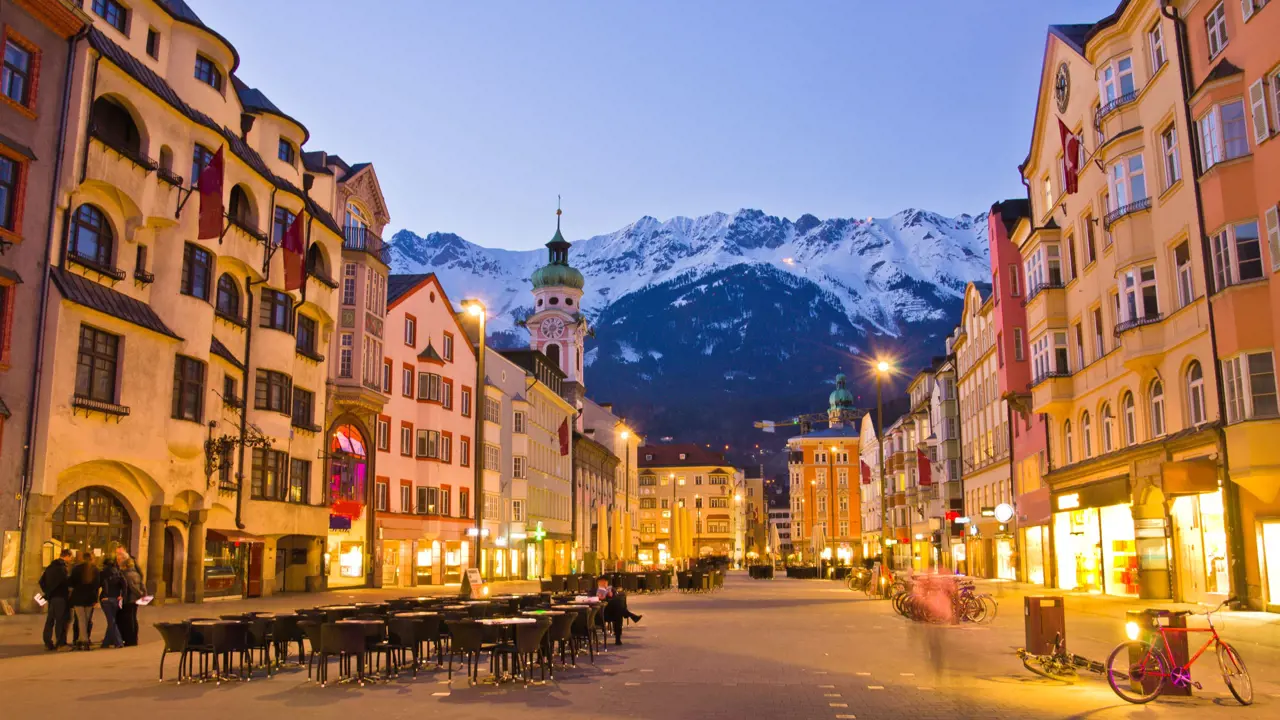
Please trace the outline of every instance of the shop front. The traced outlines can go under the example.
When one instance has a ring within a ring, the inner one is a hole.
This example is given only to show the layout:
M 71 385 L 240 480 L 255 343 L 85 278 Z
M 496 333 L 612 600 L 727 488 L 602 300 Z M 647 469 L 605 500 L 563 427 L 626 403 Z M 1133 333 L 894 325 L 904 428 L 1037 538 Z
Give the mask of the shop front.
M 263 593 L 262 584 L 265 545 L 262 538 L 231 530 L 209 529 L 206 535 L 203 574 L 205 599 L 222 598 L 260 597 Z
M 323 570 L 329 588 L 363 586 L 367 584 L 368 562 L 370 558 L 366 497 L 369 471 L 367 449 L 363 434 L 355 426 L 347 424 L 336 427 L 331 434 L 328 463 L 328 490 L 330 502 L 330 514 L 329 529 L 323 561 Z
M 1140 592 L 1139 563 L 1134 520 L 1132 516 L 1129 477 L 1121 476 L 1079 487 L 1053 493 L 1053 535 L 1056 564 L 1056 586 L 1061 589 L 1138 598 Z
M 1222 492 L 1218 490 L 1213 492 L 1175 497 L 1171 505 L 1177 563 L 1176 568 L 1181 601 L 1216 604 L 1227 598 L 1230 592 L 1226 527 Z
M 1048 578 L 1047 569 L 1051 567 L 1051 500 L 1049 488 L 1044 485 L 1035 490 L 1019 495 L 1016 500 L 1017 535 L 1020 543 L 1021 581 L 1044 586 Z

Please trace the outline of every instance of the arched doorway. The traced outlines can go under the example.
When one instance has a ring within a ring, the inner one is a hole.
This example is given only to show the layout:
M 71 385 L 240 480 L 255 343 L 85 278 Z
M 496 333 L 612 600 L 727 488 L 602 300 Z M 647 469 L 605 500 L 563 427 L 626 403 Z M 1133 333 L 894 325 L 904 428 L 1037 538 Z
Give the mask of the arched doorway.
M 166 527 L 164 536 L 162 573 L 167 597 L 172 598 L 181 598 L 182 592 L 183 566 L 182 539 L 177 529 L 173 527 Z
M 51 538 L 54 558 L 64 548 L 78 552 L 91 551 L 97 558 L 112 555 L 116 547 L 123 547 L 132 555 L 132 521 L 129 513 L 117 496 L 105 488 L 93 486 L 80 489 L 67 497 L 53 512 Z
M 325 573 L 329 587 L 363 585 L 367 583 L 367 560 L 369 551 L 366 527 L 366 503 L 369 467 L 368 462 L 368 445 L 362 431 L 352 423 L 337 425 L 331 434 L 328 463 L 328 495 L 330 502 L 330 529 L 323 559 Z

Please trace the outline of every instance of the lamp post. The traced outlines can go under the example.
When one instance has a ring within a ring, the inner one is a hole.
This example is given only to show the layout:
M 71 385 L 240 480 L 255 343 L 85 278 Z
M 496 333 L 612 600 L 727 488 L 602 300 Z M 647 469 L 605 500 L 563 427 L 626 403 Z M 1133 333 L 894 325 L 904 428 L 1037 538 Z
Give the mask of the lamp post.
M 877 443 L 881 494 L 882 525 L 880 542 L 882 563 L 887 570 L 892 570 L 893 566 L 886 535 L 889 530 L 889 509 L 888 504 L 889 496 L 884 463 L 884 444 L 886 436 L 883 420 L 882 382 L 884 377 L 890 370 L 890 366 L 887 361 L 879 360 L 876 365 L 877 426 L 879 433 L 879 439 Z
M 478 320 L 477 349 L 477 365 L 475 387 L 475 397 L 473 401 L 474 433 L 473 461 L 475 494 L 474 501 L 476 523 L 475 528 L 475 565 L 477 569 L 481 568 L 483 532 L 483 517 L 484 427 L 483 402 L 487 397 L 485 387 L 484 357 L 486 346 L 486 308 L 480 300 L 472 299 L 461 303 L 467 312 Z
M 625 518 L 629 526 L 631 521 L 630 490 L 630 459 L 629 444 L 630 432 L 625 426 L 619 434 L 624 443 L 623 449 L 624 455 L 624 494 Z M 623 527 L 627 551 L 621 553 L 624 561 L 632 548 L 631 544 L 632 540 L 631 527 Z
M 837 508 L 839 489 L 835 479 L 834 465 L 835 457 L 838 447 L 833 444 L 829 449 L 828 495 L 831 504 L 828 509 L 828 514 L 829 526 L 834 530 L 838 529 L 838 517 Z M 827 537 L 823 540 L 828 542 L 834 551 L 836 545 L 832 538 L 832 533 L 826 533 Z
M 675 554 L 677 550 L 674 540 L 676 499 L 676 478 L 675 473 L 669 473 L 669 479 L 672 489 L 671 505 L 669 509 L 669 534 L 670 554 L 673 566 L 675 565 Z

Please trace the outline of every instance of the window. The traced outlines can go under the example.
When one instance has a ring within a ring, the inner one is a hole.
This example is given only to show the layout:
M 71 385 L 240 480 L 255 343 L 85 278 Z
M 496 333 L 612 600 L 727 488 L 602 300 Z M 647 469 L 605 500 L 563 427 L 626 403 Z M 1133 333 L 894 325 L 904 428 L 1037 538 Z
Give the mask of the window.
M 400 432 L 400 454 L 406 456 L 411 456 L 413 452 L 413 429 L 411 425 L 407 424 L 402 424 Z
M 293 397 L 292 426 L 309 429 L 314 427 L 314 408 L 315 400 L 314 393 L 300 388 L 293 388 Z
M 376 425 L 376 446 L 379 451 L 390 452 L 389 427 L 389 420 L 382 418 L 378 418 Z
M 194 73 L 195 78 L 215 89 L 221 92 L 223 88 L 223 77 L 221 72 L 212 60 L 202 55 L 196 54 Z
M 1009 269 L 1010 293 L 1012 297 L 1016 297 L 1020 296 L 1019 276 L 1019 267 L 1015 264 L 1010 264 Z
M 352 333 L 342 333 L 340 337 L 339 360 L 339 376 L 342 378 L 351 378 L 353 375 L 353 351 L 354 337 Z
M 114 241 L 112 229 L 101 210 L 94 205 L 84 204 L 77 209 L 72 221 L 70 248 L 70 253 L 83 260 L 105 268 L 112 266 L 113 258 Z
M 1158 21 L 1148 32 L 1147 37 L 1151 63 L 1151 69 L 1153 74 L 1164 66 L 1167 61 L 1167 57 L 1164 45 L 1162 27 Z
M 1184 241 L 1175 247 L 1174 255 L 1177 278 L 1177 287 L 1179 307 L 1184 307 L 1194 301 L 1194 282 L 1191 265 L 1189 243 Z
M 1221 2 L 1208 13 L 1205 20 L 1209 57 L 1214 58 L 1225 48 L 1229 41 L 1227 30 L 1225 12 L 1225 2 Z
M 463 467 L 471 467 L 471 444 L 469 438 L 463 437 L 460 440 L 460 465 Z
M 289 487 L 286 499 L 287 502 L 298 504 L 307 504 L 309 497 L 309 489 L 311 470 L 311 461 L 299 459 L 290 459 L 290 474 Z
M 1151 433 L 1152 437 L 1159 437 L 1165 434 L 1164 398 L 1162 383 L 1158 378 L 1151 383 L 1150 390 L 1151 418 Z
M 212 160 L 214 156 L 213 151 L 197 143 L 194 147 L 191 179 L 192 189 L 198 187 L 198 183 L 199 177 L 202 171 Z
M 317 324 L 316 320 L 300 313 L 296 320 L 296 348 L 303 353 L 313 356 L 316 356 L 317 340 Z
M 513 414 L 513 433 L 523 434 L 526 432 L 525 425 L 526 420 L 524 411 L 515 411 Z
M 1137 443 L 1136 408 L 1132 392 L 1126 392 L 1122 399 L 1123 427 L 1123 441 L 1125 446 L 1130 446 Z
M 1224 388 L 1228 423 L 1260 417 L 1273 417 L 1277 415 L 1277 392 L 1272 354 L 1268 352 L 1244 354 L 1222 361 Z
M 154 28 L 149 28 L 146 40 L 146 53 L 154 59 L 158 59 L 159 53 L 159 47 L 160 37 L 158 31 Z
M 342 304 L 350 306 L 355 305 L 356 299 L 356 278 L 357 266 L 353 263 L 348 263 L 344 265 L 344 271 Z
M 1124 208 L 1132 203 L 1137 203 L 1147 198 L 1143 157 L 1140 153 L 1123 159 L 1112 165 L 1111 180 L 1111 190 L 1114 201 L 1114 205 L 1112 209 L 1117 210 Z
M 76 382 L 76 396 L 106 403 L 114 403 L 116 399 L 116 391 L 119 337 L 92 327 L 81 325 Z
M 383 367 L 382 390 L 384 394 L 390 394 L 392 385 L 392 366 L 390 360 L 384 360 Z
M 1261 254 L 1259 226 L 1256 220 L 1229 226 L 1211 238 L 1213 273 L 1215 284 L 1215 291 L 1220 291 L 1233 284 L 1260 279 L 1264 276 Z
M 27 45 L 9 31 L 4 35 L 3 61 L 0 67 L 0 91 L 7 98 L 20 106 L 33 110 L 35 105 L 34 91 L 36 87 L 34 76 L 39 66 L 39 53 L 35 48 Z
M 512 522 L 524 522 L 524 501 L 520 500 L 513 500 L 511 508 L 511 518 Z
M 501 404 L 499 400 L 486 396 L 484 406 L 484 418 L 486 421 L 501 425 Z
M 1122 102 L 1136 91 L 1133 69 L 1132 57 L 1124 56 L 1113 61 L 1103 68 L 1100 79 L 1100 89 L 1101 101 L 1105 106 L 1118 101 Z
M 283 242 L 284 235 L 287 230 L 294 222 L 296 215 L 285 208 L 277 206 L 274 212 L 273 221 L 272 240 L 276 246 L 280 246 Z
M 491 443 L 486 443 L 484 449 L 484 469 L 488 470 L 501 471 L 501 450 L 499 446 Z
M 443 358 L 447 361 L 452 362 L 454 359 L 454 339 L 452 334 L 446 332 L 443 336 L 442 349 Z
M 1265 78 L 1259 78 L 1249 88 L 1249 97 L 1250 111 L 1252 115 L 1255 146 L 1260 144 L 1269 138 L 1271 133 L 1270 120 L 1267 104 L 1267 90 Z M 1250 0 L 1244 0 L 1247 4 Z
M 436 488 L 420 487 L 416 487 L 416 503 L 415 510 L 417 514 L 423 514 L 434 513 L 438 495 L 438 491 Z
M 465 417 L 471 417 L 471 391 L 469 388 L 463 387 L 461 391 L 461 397 L 460 408 L 461 414 Z
M 406 316 L 404 324 L 404 344 L 411 347 L 416 347 L 416 319 L 411 316 Z
M 292 143 L 285 138 L 281 137 L 278 142 L 278 159 L 291 166 L 295 165 L 296 152 Z
M 260 320 L 260 327 L 275 329 L 289 332 L 290 319 L 292 308 L 292 299 L 288 294 L 268 288 L 263 288 L 261 293 Z
M 1277 71 L 1271 75 L 1270 82 L 1270 86 L 1272 94 L 1272 100 L 1271 104 L 1275 115 L 1271 123 L 1278 133 L 1280 130 L 1280 71 Z
M 1161 144 L 1163 160 L 1164 186 L 1166 190 L 1178 182 L 1181 178 L 1181 173 L 1176 126 L 1170 125 L 1161 134 Z
M 525 457 L 517 456 L 513 456 L 513 478 L 522 479 L 526 477 L 525 473 L 526 459 Z
M 458 493 L 459 501 L 459 517 L 465 518 L 470 516 L 471 505 L 469 499 L 470 491 L 466 488 L 460 488 Z
M 1096 248 L 1094 227 L 1096 222 L 1095 218 L 1091 214 L 1085 216 L 1083 220 L 1084 230 L 1083 234 L 1085 241 L 1086 263 L 1086 267 L 1096 261 L 1097 253 Z
M 93 12 L 104 19 L 111 26 L 123 34 L 128 35 L 127 29 L 128 13 L 127 9 L 116 0 L 93 0 L 92 5 Z
M 1077 323 L 1074 327 L 1074 334 L 1076 354 L 1076 366 L 1077 370 L 1085 367 L 1085 357 L 1082 323 Z
M 1203 424 L 1207 419 L 1203 374 L 1202 369 L 1198 361 L 1194 361 L 1188 366 L 1187 377 L 1188 414 L 1191 426 L 1198 426 Z
M 378 480 L 375 484 L 375 493 L 374 500 L 375 510 L 381 512 L 387 512 L 389 505 L 389 482 L 382 480 Z
M 262 448 L 254 448 L 252 452 L 251 471 L 251 496 L 255 499 L 281 501 L 287 499 L 289 490 L 286 472 L 288 471 L 288 455 L 280 451 Z
M 25 169 L 25 164 L 8 156 L 0 154 L 0 227 L 16 233 L 21 231 L 20 225 L 21 207 L 18 203 L 18 199 L 23 194 L 19 190 Z
M 1090 459 L 1093 455 L 1093 448 L 1091 432 L 1091 421 L 1089 413 L 1085 412 L 1082 416 L 1081 421 L 1081 433 L 1083 454 L 1085 459 Z
M 240 317 L 240 295 L 237 281 L 230 274 L 222 274 L 217 283 L 215 306 L 216 312 L 222 316 L 239 321 Z
M 416 455 L 420 458 L 426 458 L 439 459 L 440 453 L 440 432 L 432 430 L 419 429 L 417 432 Z
M 440 402 L 441 384 L 441 376 L 433 373 L 418 372 L 418 390 L 417 399 L 435 402 Z
M 180 290 L 182 294 L 205 300 L 209 299 L 211 277 L 213 261 L 213 255 L 206 249 L 188 242 L 184 248 L 181 284 Z
M 1197 121 L 1201 142 L 1202 171 L 1206 171 L 1218 163 L 1246 155 L 1249 151 L 1244 106 L 1243 100 L 1235 100 L 1212 108 Z
M 290 397 L 291 391 L 291 378 L 285 374 L 260 368 L 256 371 L 255 380 L 255 409 L 268 410 L 288 414 L 291 409 Z
M 1127 271 L 1121 279 L 1124 300 L 1125 320 L 1130 321 L 1155 318 L 1159 316 L 1158 300 L 1154 266 L 1147 266 Z
M 1071 421 L 1067 419 L 1064 423 L 1063 438 L 1063 447 L 1065 464 L 1070 465 L 1073 461 L 1073 439 Z
M 439 444 L 439 452 L 438 459 L 446 463 L 452 463 L 452 436 L 447 433 L 441 433 Z
M 1101 358 L 1106 352 L 1104 342 L 1103 317 L 1101 308 L 1096 308 L 1093 310 L 1094 328 L 1094 350 L 1095 360 Z
M 206 367 L 204 363 L 194 358 L 178 355 L 176 358 L 173 383 L 172 417 L 177 419 L 202 422 Z

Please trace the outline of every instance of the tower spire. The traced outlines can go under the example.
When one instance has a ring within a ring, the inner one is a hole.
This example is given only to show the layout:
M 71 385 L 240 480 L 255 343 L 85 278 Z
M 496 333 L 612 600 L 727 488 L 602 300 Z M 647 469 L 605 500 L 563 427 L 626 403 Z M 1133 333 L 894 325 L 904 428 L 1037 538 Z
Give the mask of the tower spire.
M 560 221 L 562 213 L 561 206 L 561 197 L 559 193 L 557 196 L 557 208 L 556 212 L 557 220 L 557 232 L 561 231 L 560 230 Z

